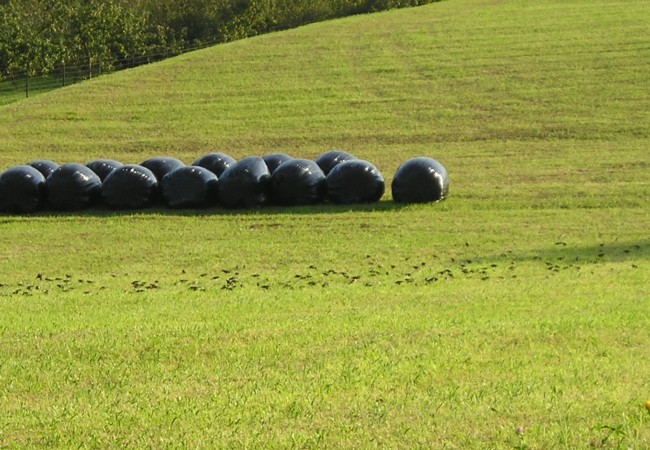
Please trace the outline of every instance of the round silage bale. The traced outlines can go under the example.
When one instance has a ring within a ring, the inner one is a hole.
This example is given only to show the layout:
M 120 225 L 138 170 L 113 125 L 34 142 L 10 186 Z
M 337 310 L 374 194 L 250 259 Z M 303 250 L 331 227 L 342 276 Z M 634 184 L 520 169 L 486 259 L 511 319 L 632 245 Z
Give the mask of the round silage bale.
M 69 163 L 61 166 L 51 173 L 46 179 L 47 195 L 47 201 L 52 209 L 67 211 L 80 210 L 95 205 L 100 199 L 102 182 L 98 176 L 90 169 L 84 165 L 75 163 Z
M 201 208 L 211 206 L 217 204 L 218 184 L 218 179 L 216 175 L 206 168 L 195 166 L 188 166 L 179 168 L 167 174 L 162 181 L 162 194 L 166 205 L 172 208 Z
M 345 161 L 357 159 L 354 155 L 340 150 L 331 150 L 320 155 L 315 161 L 322 170 L 326 176 L 327 176 L 332 169 L 337 165 Z
M 106 178 L 102 186 L 102 196 L 106 204 L 110 207 L 116 209 L 139 209 L 151 206 L 156 200 L 158 193 L 158 182 L 156 177 L 152 171 L 142 166 L 130 164 L 114 169 Z
M 437 202 L 445 199 L 448 195 L 450 180 L 446 169 L 437 161 L 433 159 L 425 157 L 419 157 L 410 160 L 401 165 L 396 172 L 392 182 L 392 195 L 395 202 L 402 203 L 420 203 Z
M 49 160 L 35 160 L 27 164 L 36 169 L 43 174 L 46 179 L 54 170 L 56 170 L 60 165 L 53 161 Z
M 170 172 L 186 165 L 178 159 L 169 157 L 156 157 L 148 159 L 139 165 L 150 170 L 155 176 L 158 182 L 160 183 L 163 177 Z
M 209 153 L 201 157 L 195 161 L 192 165 L 202 167 L 207 169 L 214 173 L 219 178 L 227 168 L 234 165 L 237 161 L 233 158 L 227 154 L 221 153 L 215 152 L 217 153 Z
M 385 191 L 385 184 L 384 179 L 381 173 L 374 165 L 367 161 L 361 160 L 349 160 L 336 165 L 332 170 L 327 177 L 328 199 L 334 203 L 348 204 L 376 202 L 380 200 Z
M 95 160 L 88 163 L 85 165 L 98 175 L 103 182 L 109 174 L 115 169 L 124 166 L 121 162 L 109 159 L 98 159 L 100 160 Z
M 20 165 L 11 168 L 0 174 L 0 211 L 2 212 L 22 214 L 35 212 L 42 208 L 44 203 L 46 190 L 45 178 L 41 172 L 35 168 L 29 165 Z
M 273 154 L 268 154 L 262 157 L 268 168 L 271 176 L 279 166 L 283 163 L 292 159 L 294 159 L 291 156 L 285 153 L 271 153 Z
M 271 201 L 276 204 L 287 206 L 292 206 L 316 204 L 322 202 L 325 198 L 327 188 L 325 175 L 318 165 L 314 161 L 303 159 L 291 159 L 280 164 L 271 176 L 270 185 Z
M 224 171 L 222 175 L 219 179 L 218 187 L 219 191 L 219 200 L 222 205 L 227 208 L 250 208 L 263 206 L 268 201 L 270 172 L 262 158 L 253 156 L 246 157 Z

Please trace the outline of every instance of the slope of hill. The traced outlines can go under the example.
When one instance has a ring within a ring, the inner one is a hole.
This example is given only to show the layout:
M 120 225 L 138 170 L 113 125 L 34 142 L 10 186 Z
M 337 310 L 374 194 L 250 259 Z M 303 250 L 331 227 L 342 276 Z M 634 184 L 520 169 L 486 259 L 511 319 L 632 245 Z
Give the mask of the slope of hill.
M 498 140 L 602 140 L 622 137 L 648 138 L 648 66 L 650 58 L 646 32 L 650 21 L 646 2 L 639 0 L 622 3 L 609 0 L 536 3 L 459 0 L 418 8 L 322 23 L 203 50 L 164 62 L 123 72 L 3 108 L 0 129 L 3 164 L 20 161 L 23 153 L 36 151 L 43 156 L 120 156 L 144 150 L 185 154 L 217 147 L 239 155 L 251 151 L 304 148 L 313 150 L 333 146 L 361 148 Z
M 575 167 L 596 151 L 600 171 L 643 159 L 650 130 L 650 54 L 646 31 L 650 22 L 646 2 L 587 1 L 530 3 L 458 0 L 418 8 L 344 19 L 220 46 L 110 76 L 0 108 L 0 165 L 4 167 L 38 157 L 64 161 L 108 157 L 136 162 L 144 155 L 167 154 L 190 160 L 199 154 L 217 149 L 238 156 L 284 150 L 310 157 L 331 147 L 344 148 L 378 162 L 389 175 L 401 160 L 415 154 L 443 155 L 458 177 L 471 170 L 469 159 L 488 165 L 491 154 L 509 152 L 523 171 L 533 162 L 538 170 L 566 162 Z M 613 140 L 631 150 L 617 161 L 608 142 Z M 496 179 L 505 176 L 498 167 L 488 167 Z

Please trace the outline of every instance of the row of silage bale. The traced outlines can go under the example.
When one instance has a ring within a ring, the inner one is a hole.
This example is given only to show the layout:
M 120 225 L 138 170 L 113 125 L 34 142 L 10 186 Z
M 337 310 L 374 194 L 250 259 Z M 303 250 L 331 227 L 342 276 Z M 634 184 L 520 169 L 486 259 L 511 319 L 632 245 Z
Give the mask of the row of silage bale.
M 311 205 L 327 201 L 344 204 L 379 202 L 385 191 L 384 178 L 379 170 L 370 162 L 358 159 L 346 152 L 333 150 L 322 154 L 315 161 L 293 157 L 284 153 L 269 154 L 262 158 L 251 156 L 238 161 L 222 153 L 210 153 L 198 159 L 190 166 L 175 158 L 161 157 L 148 159 L 140 164 L 125 164 L 109 159 L 96 160 L 84 165 L 73 163 L 60 166 L 52 161 L 42 160 L 11 168 L 0 175 L 0 212 L 31 213 L 47 207 L 54 210 L 79 210 L 102 203 L 114 209 L 137 209 L 149 207 L 161 201 L 170 208 L 200 208 L 220 204 L 226 208 L 252 208 L 269 204 L 286 206 Z M 443 200 L 448 194 L 449 178 L 443 166 L 430 158 L 417 158 L 404 163 L 396 172 L 392 187 L 394 200 L 403 203 L 430 202 Z

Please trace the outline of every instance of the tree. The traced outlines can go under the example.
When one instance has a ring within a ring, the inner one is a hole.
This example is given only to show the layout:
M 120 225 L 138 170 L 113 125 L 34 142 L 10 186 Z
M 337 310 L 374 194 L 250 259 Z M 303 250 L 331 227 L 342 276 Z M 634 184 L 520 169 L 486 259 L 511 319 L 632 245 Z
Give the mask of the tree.
M 0 7 L 0 74 L 13 74 L 26 72 L 32 75 L 47 69 L 51 60 L 51 44 L 48 31 L 48 23 L 40 13 L 38 1 L 26 1 L 22 2 L 8 2 Z
M 146 15 L 124 5 L 116 0 L 32 0 L 10 1 L 0 7 L 0 74 L 5 75 L 20 72 L 29 72 L 33 75 L 50 73 L 62 64 L 86 67 L 88 77 L 92 77 L 101 66 L 110 67 L 118 60 L 138 54 L 146 53 L 148 37 L 146 21 Z
M 0 77 L 26 72 L 32 76 L 53 73 L 62 65 L 83 67 L 89 78 L 102 68 L 129 67 L 123 60 L 144 55 L 151 59 L 162 59 L 155 54 L 173 55 L 198 44 L 230 41 L 270 31 L 289 28 L 311 22 L 377 10 L 428 3 L 435 0 L 315 0 L 308 2 L 299 0 L 0 0 Z
M 133 9 L 125 8 L 115 1 L 94 0 L 58 1 L 60 16 L 66 25 L 62 32 L 68 58 L 87 68 L 88 77 L 92 77 L 94 72 L 101 69 L 101 65 L 108 67 L 112 66 L 116 60 L 123 59 L 143 52 L 146 45 L 144 20 L 144 16 L 138 16 Z

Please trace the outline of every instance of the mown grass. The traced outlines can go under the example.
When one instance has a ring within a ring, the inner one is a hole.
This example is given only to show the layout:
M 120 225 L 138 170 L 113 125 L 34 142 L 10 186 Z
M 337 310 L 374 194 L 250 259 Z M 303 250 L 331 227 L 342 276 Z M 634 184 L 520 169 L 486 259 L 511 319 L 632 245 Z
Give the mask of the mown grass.
M 64 86 L 86 80 L 87 73 L 76 70 L 67 73 L 65 79 L 49 75 L 32 78 L 28 80 L 24 78 L 18 78 L 0 81 L 0 107 L 20 100 L 56 90 Z
M 450 0 L 435 5 L 325 23 L 221 46 L 0 107 L 0 165 L 4 167 L 38 158 L 83 162 L 103 156 L 134 163 L 160 153 L 190 161 L 207 151 L 226 151 L 236 157 L 282 151 L 309 158 L 337 146 L 375 163 L 390 181 L 397 165 L 414 155 L 438 158 L 451 172 L 450 200 L 436 205 L 398 206 L 389 200 L 363 207 L 332 206 L 229 212 L 223 210 L 116 212 L 100 209 L 82 213 L 0 217 L 0 445 L 11 447 L 143 447 L 644 448 L 650 445 L 650 416 L 642 405 L 650 396 L 649 193 L 649 56 L 646 33 L 650 20 L 646 1 L 499 2 Z

